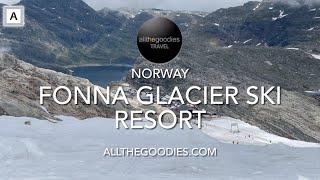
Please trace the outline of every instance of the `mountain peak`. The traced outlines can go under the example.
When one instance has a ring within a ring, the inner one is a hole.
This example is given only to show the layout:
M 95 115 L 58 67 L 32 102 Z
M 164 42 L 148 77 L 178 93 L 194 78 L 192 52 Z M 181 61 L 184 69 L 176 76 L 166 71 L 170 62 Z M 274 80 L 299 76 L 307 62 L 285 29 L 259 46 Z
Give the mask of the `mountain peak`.
M 320 4 L 320 1 L 318 0 L 264 0 L 261 2 L 272 3 L 278 3 L 287 4 L 293 6 L 315 6 Z
M 52 8 L 59 9 L 57 8 L 63 9 L 71 7 L 83 9 L 94 11 L 93 9 L 82 0 L 22 0 L 19 4 L 25 5 L 27 7 L 31 7 L 29 6 L 35 7 L 48 8 Z

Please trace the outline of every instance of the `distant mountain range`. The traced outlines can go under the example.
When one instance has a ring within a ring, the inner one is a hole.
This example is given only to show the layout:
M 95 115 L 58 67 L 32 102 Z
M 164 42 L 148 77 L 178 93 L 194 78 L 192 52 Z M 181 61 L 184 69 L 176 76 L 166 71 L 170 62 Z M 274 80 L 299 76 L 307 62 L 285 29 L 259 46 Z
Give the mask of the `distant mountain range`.
M 308 50 L 314 50 L 315 52 L 319 52 L 319 45 L 320 41 L 319 37 L 320 29 L 320 4 L 314 5 L 306 4 L 302 3 L 298 5 L 291 5 L 287 3 L 283 3 L 276 1 L 264 1 L 260 2 L 248 2 L 242 6 L 218 10 L 210 14 L 201 20 L 200 25 L 193 28 L 197 37 L 201 36 L 204 38 L 211 37 L 215 37 L 217 44 L 221 46 L 246 46 L 250 45 L 257 46 L 268 46 L 287 47 L 291 46 L 296 47 L 304 47 Z
M 181 11 L 175 11 L 156 9 L 146 9 L 138 11 L 122 8 L 118 10 L 112 10 L 105 8 L 99 11 L 94 10 L 81 0 L 52 1 L 48 0 L 22 0 L 19 4 L 26 6 L 26 27 L 17 29 L 7 28 L 0 28 L 0 41 L 3 47 L 10 48 L 17 57 L 38 66 L 59 70 L 65 66 L 91 63 L 104 64 L 120 64 L 133 65 L 139 54 L 136 47 L 136 34 L 141 24 L 154 16 L 165 16 L 176 22 L 184 33 L 184 37 L 195 36 L 198 40 L 211 38 L 210 45 L 221 46 L 260 46 L 299 47 L 309 51 L 320 52 L 319 46 L 320 18 L 320 5 L 311 5 L 298 0 L 299 6 L 294 3 L 287 3 L 277 1 L 249 2 L 241 6 L 218 10 L 212 13 Z
M 250 86 L 282 86 L 282 106 L 264 105 L 249 106 L 244 102 L 239 105 L 213 106 L 201 106 L 205 109 L 223 116 L 229 116 L 241 119 L 273 133 L 290 138 L 308 141 L 320 142 L 320 103 L 319 98 L 311 97 L 304 91 L 317 91 L 320 87 L 320 53 L 319 49 L 320 37 L 320 6 L 303 3 L 293 5 L 283 2 L 263 1 L 261 2 L 248 2 L 242 6 L 218 10 L 200 19 L 189 27 L 184 33 L 184 44 L 179 57 L 169 63 L 161 65 L 150 63 L 142 58 L 137 61 L 134 68 L 191 68 L 187 80 L 168 79 L 158 80 L 132 79 L 128 76 L 126 81 L 135 86 L 139 87 L 143 85 L 160 86 L 170 94 L 174 86 L 179 86 L 182 90 L 194 85 L 203 86 L 236 86 L 243 91 Z M 191 95 L 196 99 L 203 97 L 201 93 Z M 246 100 L 245 94 L 240 94 L 238 98 Z
M 180 25 L 181 29 L 186 30 L 190 24 L 205 15 L 205 13 L 180 12 L 178 13 L 153 9 L 139 11 L 134 14 L 123 9 L 119 11 L 104 9 L 100 11 L 96 11 L 81 0 L 67 0 L 63 1 L 39 0 L 23 0 L 18 4 L 26 6 L 26 27 L 17 29 L 0 27 L 0 41 L 2 48 L 10 48 L 12 54 L 28 62 L 38 66 L 56 70 L 63 71 L 63 67 L 70 65 L 97 64 L 118 64 L 133 65 L 139 54 L 137 50 L 135 40 L 137 31 L 142 23 L 156 15 L 166 15 L 171 17 Z M 0 13 L 2 14 L 2 7 Z

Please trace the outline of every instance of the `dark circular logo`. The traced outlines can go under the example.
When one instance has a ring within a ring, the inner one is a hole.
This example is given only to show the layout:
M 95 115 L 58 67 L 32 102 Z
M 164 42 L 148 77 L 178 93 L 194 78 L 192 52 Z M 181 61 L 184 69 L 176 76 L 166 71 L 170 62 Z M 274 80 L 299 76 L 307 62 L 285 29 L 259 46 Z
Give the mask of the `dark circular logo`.
M 151 19 L 147 21 L 140 27 L 137 38 L 137 43 L 139 50 L 143 57 L 152 62 L 157 63 L 165 63 L 170 61 L 176 57 L 180 51 L 182 44 L 182 37 L 181 32 L 179 28 L 175 23 L 170 20 L 166 18 L 161 17 L 157 17 Z

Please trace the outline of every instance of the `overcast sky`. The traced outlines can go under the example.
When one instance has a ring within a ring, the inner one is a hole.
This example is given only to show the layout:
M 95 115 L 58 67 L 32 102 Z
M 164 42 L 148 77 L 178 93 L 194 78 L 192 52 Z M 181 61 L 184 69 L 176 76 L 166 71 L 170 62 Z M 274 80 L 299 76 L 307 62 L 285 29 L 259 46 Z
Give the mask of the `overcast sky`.
M 121 7 L 128 7 L 137 9 L 146 8 L 157 8 L 175 10 L 185 10 L 202 11 L 206 11 L 210 12 L 220 8 L 228 7 L 241 5 L 249 0 L 83 0 L 96 10 L 101 9 L 104 7 L 108 7 L 114 9 Z M 0 0 L 0 3 L 9 4 L 13 4 L 20 1 L 18 0 Z

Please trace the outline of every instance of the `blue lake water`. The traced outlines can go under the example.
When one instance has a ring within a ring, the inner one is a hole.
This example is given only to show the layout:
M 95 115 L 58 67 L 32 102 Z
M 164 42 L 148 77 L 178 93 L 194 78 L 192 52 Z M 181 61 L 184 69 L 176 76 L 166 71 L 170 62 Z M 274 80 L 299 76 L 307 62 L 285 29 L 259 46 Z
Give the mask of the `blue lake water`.
M 111 83 L 113 81 L 117 81 L 121 80 L 124 76 L 126 76 L 129 71 L 132 68 L 127 67 L 113 66 L 89 66 L 87 67 L 83 67 L 69 68 L 73 71 L 72 75 L 75 76 L 85 78 L 90 80 L 93 84 L 98 85 L 104 87 Z

